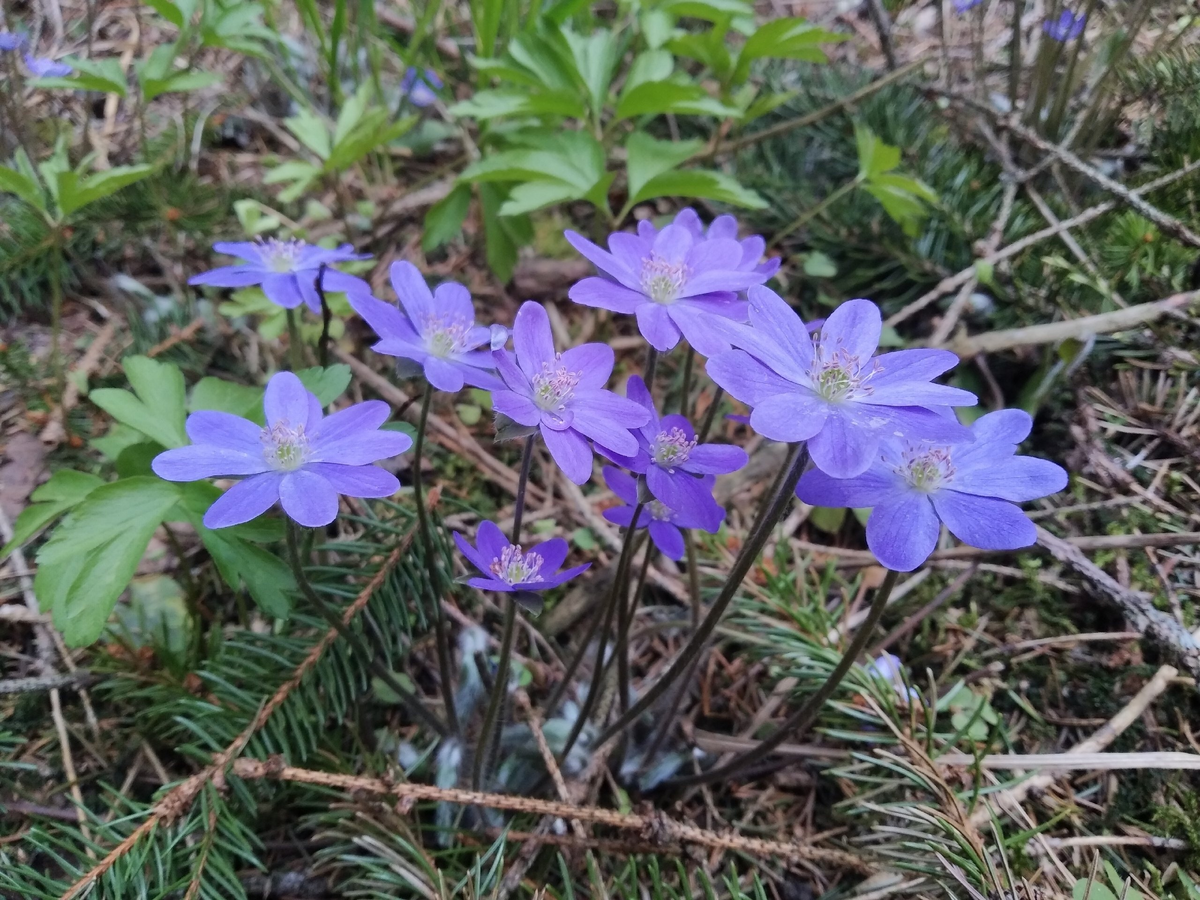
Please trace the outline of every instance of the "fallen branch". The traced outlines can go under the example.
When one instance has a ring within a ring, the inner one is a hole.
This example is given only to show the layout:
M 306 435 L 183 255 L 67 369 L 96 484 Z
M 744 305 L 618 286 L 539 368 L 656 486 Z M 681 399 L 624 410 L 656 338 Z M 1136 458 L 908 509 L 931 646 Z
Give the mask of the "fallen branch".
M 1064 753 L 1042 754 L 989 754 L 978 758 L 966 753 L 946 753 L 934 760 L 937 764 L 953 767 L 1047 772 L 1135 770 L 1140 769 L 1200 770 L 1200 754 L 1170 751 L 1150 752 L 1086 752 L 1073 750 Z

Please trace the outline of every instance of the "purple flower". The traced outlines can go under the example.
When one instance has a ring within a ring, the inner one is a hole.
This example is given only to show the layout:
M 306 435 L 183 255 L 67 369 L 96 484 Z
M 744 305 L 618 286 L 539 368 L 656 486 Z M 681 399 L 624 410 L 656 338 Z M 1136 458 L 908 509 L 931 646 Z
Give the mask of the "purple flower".
M 243 264 L 223 267 L 192 277 L 188 284 L 236 288 L 260 284 L 269 301 L 287 309 L 292 309 L 304 302 L 313 313 L 321 313 L 320 300 L 315 284 L 322 265 L 329 266 L 339 262 L 368 259 L 369 255 L 356 254 L 348 243 L 335 249 L 327 249 L 295 239 L 284 241 L 270 239 L 251 242 L 220 242 L 213 245 L 214 251 L 243 259 Z M 330 292 L 369 293 L 370 287 L 364 280 L 326 267 L 322 283 L 323 289 Z
M 955 8 L 957 13 L 962 14 L 979 5 L 984 1 L 982 0 L 955 0 Z
M 74 70 L 70 65 L 47 58 L 36 57 L 31 54 L 24 54 L 25 65 L 33 76 L 41 78 L 64 77 L 70 75 Z
M 443 82 L 432 69 L 425 69 L 421 72 L 414 67 L 409 67 L 402 78 L 400 85 L 400 89 L 404 96 L 415 106 L 424 108 L 432 104 L 437 100 L 435 91 L 443 86 Z
M 22 49 L 25 45 L 25 39 L 22 35 L 7 31 L 0 31 L 0 52 L 6 52 Z
M 218 411 L 198 411 L 187 417 L 186 430 L 194 444 L 160 453 L 152 463 L 153 472 L 169 481 L 190 481 L 219 477 L 244 477 L 210 506 L 203 519 L 206 528 L 222 528 L 250 521 L 280 501 L 285 512 L 302 526 L 319 527 L 332 522 L 338 513 L 338 494 L 356 497 L 389 497 L 399 489 L 397 477 L 371 463 L 408 451 L 413 441 L 402 432 L 378 430 L 391 413 L 388 405 L 380 400 L 359 403 L 325 417 L 318 401 L 291 372 L 280 372 L 271 377 L 264 394 L 265 428 L 241 417 Z
M 498 526 L 490 521 L 482 521 L 479 526 L 476 537 L 477 547 L 473 547 L 461 534 L 455 532 L 453 537 L 460 550 L 485 576 L 469 578 L 467 584 L 482 590 L 510 592 L 542 591 L 556 587 L 575 577 L 590 567 L 590 563 L 559 571 L 568 553 L 568 544 L 563 538 L 554 538 L 538 545 L 526 553 L 519 544 L 510 544 Z
M 1086 15 L 1082 13 L 1076 14 L 1068 10 L 1063 10 L 1057 20 L 1047 18 L 1043 23 L 1043 30 L 1048 37 L 1060 43 L 1078 38 L 1082 33 L 1086 23 Z
M 391 282 L 404 311 L 367 293 L 351 293 L 348 299 L 353 309 L 369 323 L 381 339 L 373 348 L 377 353 L 399 357 L 398 372 L 403 377 L 414 377 L 421 374 L 438 390 L 457 392 L 467 383 L 486 390 L 504 389 L 503 383 L 492 374 L 495 364 L 490 351 L 477 349 L 498 339 L 502 347 L 507 334 L 475 324 L 475 312 L 470 293 L 462 285 L 452 282 L 441 283 L 432 293 L 417 267 L 408 262 L 395 262 L 390 269 Z
M 613 368 L 615 354 L 610 346 L 592 342 L 556 354 L 548 314 L 540 304 L 527 300 L 518 311 L 512 331 L 516 356 L 503 349 L 493 353 L 499 373 L 509 388 L 492 393 L 493 411 L 528 429 L 538 428 L 554 461 L 575 484 L 585 484 L 592 472 L 592 453 L 589 438 L 615 453 L 632 456 L 638 453 L 639 443 L 630 431 L 648 422 L 649 414 L 642 405 L 604 389 Z
M 952 418 L 930 408 L 976 404 L 976 396 L 966 391 L 929 382 L 957 363 L 957 357 L 947 350 L 911 349 L 874 356 L 881 333 L 881 314 L 873 302 L 861 299 L 844 302 L 828 316 L 815 341 L 794 311 L 775 293 L 761 286 L 750 289 L 750 326 L 733 328 L 731 339 L 740 349 L 718 355 L 706 364 L 709 376 L 732 396 L 753 407 L 750 422 L 753 428 L 768 439 L 790 442 L 806 441 L 815 465 L 833 477 L 849 478 L 868 469 L 884 436 L 895 435 L 915 440 L 970 440 L 970 433 Z
M 658 351 L 668 351 L 676 345 L 682 335 L 701 354 L 707 356 L 729 349 L 726 320 L 745 321 L 746 305 L 735 293 L 766 280 L 765 274 L 742 268 L 744 247 L 731 237 L 697 237 L 687 222 L 670 224 L 658 232 L 649 224 L 636 235 L 620 232 L 609 235 L 609 253 L 569 229 L 565 234 L 566 239 L 607 277 L 587 277 L 573 286 L 568 296 L 580 304 L 636 315 L 640 333 Z
M 715 534 L 725 516 L 725 510 L 712 499 L 711 492 L 716 479 L 712 474 L 699 479 L 717 513 L 715 518 L 706 512 L 700 515 L 676 510 L 654 498 L 645 504 L 635 527 L 639 528 L 648 527 L 650 538 L 658 549 L 673 560 L 680 560 L 686 551 L 681 529 L 698 528 Z M 639 493 L 637 482 L 632 476 L 612 466 L 605 466 L 602 471 L 606 484 L 627 505 L 606 509 L 603 514 L 607 520 L 619 526 L 629 528 L 632 524 Z
M 626 395 L 647 410 L 651 419 L 634 434 L 639 444 L 637 454 L 623 455 L 608 450 L 599 442 L 598 449 L 615 462 L 636 473 L 645 475 L 650 493 L 665 505 L 703 523 L 711 523 L 707 530 L 715 531 L 726 513 L 714 500 L 705 476 L 730 473 L 741 468 L 749 461 L 745 451 L 733 445 L 711 444 L 698 445 L 695 433 L 687 419 L 680 415 L 658 417 L 650 392 L 640 376 L 631 376 Z
M 1033 419 L 1021 410 L 1002 410 L 982 416 L 971 428 L 974 443 L 950 444 L 885 442 L 873 464 L 859 476 L 841 481 L 815 469 L 804 474 L 799 483 L 796 496 L 808 504 L 836 507 L 873 508 L 866 526 L 867 543 L 881 564 L 896 571 L 911 571 L 921 564 L 935 548 L 942 522 L 962 542 L 986 550 L 1009 550 L 1033 545 L 1037 530 L 1016 504 L 1055 493 L 1067 485 L 1066 471 L 1048 460 L 1015 455 L 1019 443 L 1029 434 Z
M 677 213 L 672 224 L 679 225 L 687 229 L 695 241 L 738 239 L 738 224 L 736 218 L 728 214 L 720 216 L 713 220 L 706 232 L 698 214 L 689 206 Z M 762 275 L 764 281 L 774 275 L 780 267 L 782 259 L 778 257 L 763 260 L 767 242 L 760 236 L 754 235 L 740 241 L 742 256 L 737 269 Z M 652 241 L 659 233 L 651 221 L 643 220 L 638 223 L 638 236 Z

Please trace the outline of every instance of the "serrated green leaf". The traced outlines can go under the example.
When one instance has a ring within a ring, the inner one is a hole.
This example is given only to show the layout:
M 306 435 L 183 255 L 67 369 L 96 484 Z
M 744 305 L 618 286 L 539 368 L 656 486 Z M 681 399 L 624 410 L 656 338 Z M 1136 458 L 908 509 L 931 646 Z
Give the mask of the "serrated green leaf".
M 49 609 L 68 646 L 84 646 L 97 640 L 117 600 L 133 576 L 151 537 L 166 513 L 180 498 L 178 486 L 154 477 L 125 479 L 93 489 L 58 528 L 37 555 L 38 569 L 33 588 L 44 609 Z
M 627 154 L 626 166 L 629 193 L 635 203 L 643 200 L 641 193 L 646 184 L 656 177 L 677 167 L 700 151 L 703 146 L 703 141 L 696 139 L 677 141 L 657 140 L 641 131 L 634 131 L 625 143 Z
M 640 202 L 658 197 L 680 197 L 709 199 L 728 203 L 746 208 L 759 209 L 766 208 L 768 204 L 759 194 L 741 185 L 733 178 L 723 173 L 704 170 L 673 170 L 661 174 L 650 180 L 642 189 L 634 202 Z
M 349 386 L 352 374 L 350 367 L 345 364 L 336 364 L 327 368 L 311 367 L 295 373 L 307 390 L 316 395 L 322 407 L 326 407 L 333 403 Z
M 436 203 L 427 211 L 424 222 L 424 233 L 422 239 L 422 250 L 428 253 L 453 239 L 461 232 L 463 224 L 470 209 L 471 191 L 469 184 L 461 183 L 455 185 L 446 197 Z
M 142 356 L 135 356 L 124 359 L 124 368 L 134 392 L 118 389 L 97 389 L 90 392 L 89 399 L 122 423 L 136 429 L 165 447 L 170 448 L 183 446 L 189 443 L 184 426 L 186 416 L 184 379 L 178 367 Z

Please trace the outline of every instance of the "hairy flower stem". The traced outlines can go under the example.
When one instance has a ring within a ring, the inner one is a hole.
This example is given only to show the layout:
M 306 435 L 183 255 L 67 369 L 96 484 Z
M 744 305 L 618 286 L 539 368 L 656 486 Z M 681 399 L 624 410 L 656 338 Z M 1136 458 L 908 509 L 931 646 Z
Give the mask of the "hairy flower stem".
M 498 750 L 499 737 L 503 729 L 503 710 L 508 687 L 508 673 L 515 633 L 517 602 L 506 594 L 503 631 L 497 672 L 489 691 L 489 698 L 473 764 L 472 781 L 474 789 L 480 790 L 489 775 Z M 515 502 L 513 523 L 510 542 L 519 545 L 529 477 L 536 435 L 530 435 L 526 439 Z
M 461 733 L 455 702 L 453 682 L 451 672 L 451 653 L 445 614 L 441 605 L 442 590 L 441 569 L 437 562 L 428 512 L 424 501 L 423 482 L 421 467 L 424 442 L 433 391 L 432 385 L 427 384 L 423 397 L 414 445 L 412 461 L 412 476 L 415 506 L 417 511 L 425 561 L 429 576 L 435 633 L 435 642 L 441 692 L 451 733 L 457 736 Z
M 560 759 L 567 758 L 598 699 L 604 673 L 608 634 L 619 607 L 624 601 L 626 580 L 633 553 L 634 538 L 637 532 L 635 527 L 645 503 L 640 500 L 634 509 L 630 525 L 626 530 L 617 566 L 617 570 L 608 595 L 600 628 L 594 667 L 588 690 L 576 720 L 560 754 Z M 586 653 L 587 645 L 583 644 L 579 652 L 579 658 Z M 577 668 L 577 659 L 568 669 Z
M 299 325 L 295 309 L 286 309 L 286 318 L 289 341 L 289 361 L 293 372 L 297 372 L 304 368 L 302 342 Z
M 701 427 L 697 436 L 698 443 L 705 443 L 714 423 L 722 399 L 724 395 L 724 390 L 718 386 L 715 391 Z
M 685 358 L 680 396 L 680 405 L 679 412 L 683 417 L 688 418 L 690 406 L 689 402 L 695 355 L 694 349 L 689 345 Z
M 794 739 L 802 736 L 813 725 L 826 701 L 830 698 L 870 641 L 886 607 L 899 575 L 895 570 L 888 570 L 883 582 L 876 592 L 867 616 L 846 649 L 834 670 L 817 691 L 807 699 L 802 707 L 790 717 L 768 738 L 723 766 L 709 771 L 673 779 L 674 784 L 699 784 L 732 778 L 766 757 L 776 748 L 790 738 Z
M 636 586 L 628 602 L 622 602 L 619 609 L 616 652 L 616 660 L 618 668 L 618 698 L 620 713 L 628 710 L 630 693 L 629 636 L 631 626 L 645 583 L 654 548 L 653 542 L 647 536 L 645 549 Z
M 318 346 L 318 359 L 320 366 L 324 368 L 328 365 L 328 350 L 332 312 L 329 306 L 323 285 L 323 281 L 327 265 L 323 263 L 319 267 L 314 286 L 320 301 L 322 317 L 322 329 Z
M 756 520 L 746 538 L 720 593 L 684 648 L 660 678 L 643 693 L 636 703 L 600 736 L 597 746 L 623 731 L 628 725 L 649 708 L 690 668 L 705 646 L 791 499 L 808 458 L 806 444 L 798 443 L 792 446 L 779 478 L 763 502 Z
M 423 707 L 419 699 L 410 691 L 378 660 L 378 656 L 363 640 L 360 636 L 346 625 L 337 611 L 324 601 L 312 586 L 305 573 L 300 550 L 299 528 L 290 518 L 286 520 L 286 541 L 289 563 L 297 583 L 304 597 L 350 646 L 353 651 L 364 662 L 371 673 L 397 694 L 413 717 L 443 738 L 447 735 L 447 727 Z

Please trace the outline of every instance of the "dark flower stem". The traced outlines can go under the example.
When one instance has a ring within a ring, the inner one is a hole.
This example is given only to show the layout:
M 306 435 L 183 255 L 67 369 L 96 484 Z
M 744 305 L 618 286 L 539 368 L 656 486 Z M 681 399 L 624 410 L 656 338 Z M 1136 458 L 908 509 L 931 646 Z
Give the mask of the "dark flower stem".
M 883 614 L 898 577 L 897 571 L 888 570 L 883 582 L 876 592 L 866 619 L 862 623 L 834 670 L 817 691 L 807 699 L 802 707 L 790 717 L 768 738 L 724 765 L 709 771 L 673 779 L 673 784 L 701 784 L 731 778 L 768 756 L 776 748 L 790 738 L 794 739 L 802 736 L 813 725 L 826 701 L 831 697 L 869 642 Z
M 320 301 L 322 316 L 322 329 L 318 346 L 318 356 L 320 367 L 328 367 L 328 350 L 332 312 L 329 306 L 323 284 L 323 280 L 327 265 L 323 263 L 319 267 L 314 286 Z
M 808 458 L 806 444 L 799 443 L 793 445 L 772 492 L 767 496 L 720 593 L 679 655 L 658 680 L 645 691 L 635 704 L 600 736 L 597 746 L 620 732 L 656 702 L 684 672 L 688 671 L 705 646 L 770 535 L 775 525 L 788 505 Z
M 687 557 L 689 596 L 691 608 L 693 626 L 699 626 L 702 610 L 694 533 L 688 529 L 683 532 Z
M 680 396 L 680 414 L 686 418 L 689 416 L 690 403 L 689 402 L 695 355 L 694 349 L 689 345 L 685 358 L 681 391 Z
M 619 610 L 616 655 L 618 670 L 619 709 L 623 713 L 628 709 L 630 692 L 629 635 L 632 623 L 646 580 L 654 548 L 653 541 L 647 537 L 645 550 L 636 585 L 628 602 L 622 602 Z
M 489 699 L 473 765 L 472 783 L 475 790 L 481 790 L 485 779 L 489 776 L 502 728 L 502 712 L 508 688 L 510 663 L 515 634 L 516 617 L 518 604 L 512 596 L 505 594 L 504 599 L 505 605 L 503 630 L 497 671 L 489 693 Z M 526 437 L 515 503 L 513 523 L 510 540 L 511 544 L 519 544 L 536 434 Z
M 405 706 L 414 717 L 441 737 L 447 736 L 447 727 L 421 705 L 419 698 L 401 684 L 394 674 L 379 662 L 377 654 L 366 644 L 360 636 L 346 625 L 337 611 L 324 601 L 312 586 L 304 571 L 297 525 L 290 519 L 286 520 L 286 542 L 290 566 L 303 596 L 351 647 L 371 672 L 400 697 Z
M 433 393 L 432 385 L 427 384 L 424 392 L 414 445 L 412 469 L 413 490 L 424 554 L 430 584 L 437 659 L 441 692 L 451 730 L 455 736 L 461 733 L 456 709 L 451 671 L 451 654 L 445 614 L 441 605 L 442 590 L 441 571 L 435 553 L 430 522 L 424 499 L 422 471 L 422 455 L 429 411 Z
M 648 390 L 653 396 L 653 384 L 657 367 L 659 353 L 653 346 L 647 345 L 647 355 L 643 378 L 646 384 Z
M 624 602 L 626 580 L 633 553 L 634 538 L 637 532 L 636 526 L 645 502 L 639 501 L 634 510 L 630 524 L 625 533 L 614 579 L 610 588 L 599 633 L 598 645 L 590 684 L 584 702 L 580 708 L 578 716 L 565 742 L 560 758 L 564 759 L 568 756 L 598 699 L 605 667 L 604 660 L 607 647 L 608 634 L 620 604 Z M 580 648 L 579 656 L 586 654 L 586 644 Z M 569 669 L 577 667 L 577 662 L 573 661 Z
M 718 386 L 714 393 L 697 438 L 698 443 L 705 443 L 715 421 L 717 413 L 724 395 L 724 390 Z
M 289 360 L 293 372 L 299 372 L 303 367 L 303 351 L 301 335 L 295 309 L 286 309 L 286 316 L 287 328 L 289 339 Z

